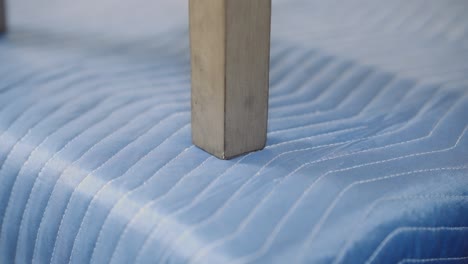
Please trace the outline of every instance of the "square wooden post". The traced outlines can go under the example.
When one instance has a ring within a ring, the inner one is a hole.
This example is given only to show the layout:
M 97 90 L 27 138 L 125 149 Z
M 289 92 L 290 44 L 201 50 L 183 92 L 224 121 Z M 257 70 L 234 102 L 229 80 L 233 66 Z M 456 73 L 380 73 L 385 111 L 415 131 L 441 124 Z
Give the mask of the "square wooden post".
M 189 0 L 192 78 L 192 136 L 194 144 L 221 159 L 229 159 L 246 153 L 263 149 L 266 143 L 268 111 L 271 10 L 271 0 Z
M 6 9 L 5 0 L 0 0 L 0 33 L 6 32 Z

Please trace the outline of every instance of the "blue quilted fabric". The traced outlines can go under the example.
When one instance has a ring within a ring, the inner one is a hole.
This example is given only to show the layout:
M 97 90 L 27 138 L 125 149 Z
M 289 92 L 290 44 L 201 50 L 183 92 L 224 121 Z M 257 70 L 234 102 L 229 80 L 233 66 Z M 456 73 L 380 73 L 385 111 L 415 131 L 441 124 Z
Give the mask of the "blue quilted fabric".
M 274 0 L 271 65 L 271 88 L 268 145 L 265 150 L 228 161 L 218 160 L 190 144 L 190 75 L 187 6 L 186 0 L 108 0 L 92 1 L 16 0 L 8 2 L 10 31 L 0 41 L 0 263 L 406 263 L 468 263 L 468 2 L 463 0 L 328 1 L 314 0 Z

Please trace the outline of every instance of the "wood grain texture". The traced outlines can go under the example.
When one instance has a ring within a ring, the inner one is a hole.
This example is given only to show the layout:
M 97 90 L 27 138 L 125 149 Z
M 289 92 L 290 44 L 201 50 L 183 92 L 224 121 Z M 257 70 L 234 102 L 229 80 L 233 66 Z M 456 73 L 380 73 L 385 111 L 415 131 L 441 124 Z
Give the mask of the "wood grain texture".
M 249 152 L 263 149 L 266 143 L 268 110 L 269 67 L 271 11 L 271 0 L 190 0 L 190 23 L 192 74 L 192 135 L 194 144 L 214 155 L 222 159 L 229 159 Z
M 6 9 L 5 0 L 0 0 L 0 33 L 6 32 L 7 27 L 6 26 Z

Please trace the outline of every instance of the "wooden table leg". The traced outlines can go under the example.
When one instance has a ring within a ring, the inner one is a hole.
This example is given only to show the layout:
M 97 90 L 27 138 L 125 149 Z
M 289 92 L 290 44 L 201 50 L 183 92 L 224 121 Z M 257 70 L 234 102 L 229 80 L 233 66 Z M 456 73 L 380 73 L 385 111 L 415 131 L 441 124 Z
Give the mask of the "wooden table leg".
M 0 0 L 0 33 L 2 33 L 6 31 L 6 11 L 5 0 Z
M 194 144 L 221 159 L 229 159 L 246 153 L 263 149 L 266 143 L 268 111 L 269 70 L 271 13 L 271 0 L 190 0 L 190 27 L 191 49 L 192 79 L 192 135 Z

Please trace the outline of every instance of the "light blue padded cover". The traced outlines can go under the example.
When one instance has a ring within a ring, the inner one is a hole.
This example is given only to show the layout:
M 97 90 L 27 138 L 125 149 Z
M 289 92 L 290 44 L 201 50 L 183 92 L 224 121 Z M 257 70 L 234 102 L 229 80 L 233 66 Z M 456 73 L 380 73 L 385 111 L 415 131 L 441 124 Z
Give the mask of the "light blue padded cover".
M 268 145 L 266 150 L 229 161 L 220 161 L 193 146 L 190 139 L 190 70 L 186 0 L 109 0 L 55 1 L 9 0 L 10 33 L 0 41 L 0 263 L 214 263 L 467 263 L 468 257 L 468 2 L 428 0 L 362 1 L 274 0 L 271 70 L 271 88 Z

